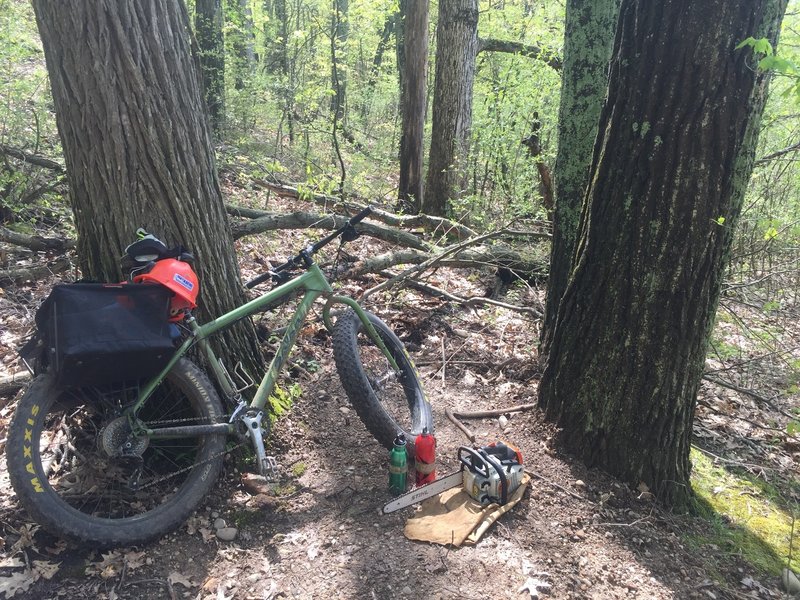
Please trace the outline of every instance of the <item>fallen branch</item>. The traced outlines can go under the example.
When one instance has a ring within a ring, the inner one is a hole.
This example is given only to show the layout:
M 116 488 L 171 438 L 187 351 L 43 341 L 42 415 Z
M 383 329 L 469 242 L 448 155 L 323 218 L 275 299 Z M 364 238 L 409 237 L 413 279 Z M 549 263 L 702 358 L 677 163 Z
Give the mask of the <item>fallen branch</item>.
M 446 417 L 461 431 L 462 431 L 469 440 L 474 443 L 476 438 L 474 434 L 462 423 L 457 419 L 452 411 L 448 407 L 445 411 Z
M 525 472 L 534 477 L 579 500 L 587 501 L 593 504 L 597 504 L 589 498 L 580 495 L 570 490 L 532 470 L 526 468 Z
M 477 232 L 462 224 L 446 218 L 426 215 L 399 215 L 373 207 L 371 217 L 389 226 L 410 229 L 422 228 L 426 231 L 444 236 L 454 236 L 460 239 L 475 237 Z M 328 211 L 332 206 L 338 206 L 352 214 L 360 212 L 366 205 L 358 203 L 342 202 L 339 198 L 317 194 L 310 194 L 306 192 L 301 192 L 298 188 L 264 180 L 258 180 L 259 185 L 266 188 L 280 196 L 313 201 Z M 256 218 L 272 215 L 269 212 L 229 205 L 225 207 L 230 215 L 246 218 Z
M 0 396 L 6 396 L 15 393 L 27 384 L 31 379 L 31 374 L 27 371 L 21 371 L 5 377 L 0 377 Z
M 738 392 L 749 396 L 762 403 L 767 405 L 771 409 L 779 412 L 792 420 L 797 420 L 797 416 L 782 409 L 774 404 L 771 400 L 760 394 L 752 390 L 740 387 L 734 384 L 711 376 L 707 374 L 702 378 L 712 383 Z
M 0 287 L 5 287 L 12 284 L 41 279 L 48 277 L 54 274 L 61 273 L 68 270 L 72 264 L 69 258 L 65 257 L 61 257 L 47 264 L 28 268 L 12 269 L 0 271 Z
M 457 253 L 464 249 L 468 246 L 478 244 L 484 241 L 501 235 L 501 232 L 491 232 L 450 246 L 446 248 L 439 253 L 427 259 L 415 266 L 409 268 L 398 275 L 368 290 L 362 294 L 362 299 L 366 299 L 369 296 L 377 292 L 394 286 L 429 268 L 431 268 L 442 262 L 446 257 Z
M 295 212 L 288 214 L 274 214 L 266 213 L 250 221 L 231 224 L 231 229 L 234 239 L 273 230 L 319 228 L 324 229 L 336 229 L 345 225 L 348 217 L 301 212 Z M 358 227 L 359 232 L 374 238 L 406 247 L 421 250 L 429 251 L 431 246 L 414 234 L 382 227 L 369 223 L 362 222 Z M 229 208 L 229 213 L 242 215 L 246 213 L 243 209 L 234 210 Z
M 10 244 L 27 248 L 34 251 L 45 251 L 49 250 L 62 252 L 75 246 L 75 241 L 71 239 L 49 238 L 36 235 L 28 235 L 19 233 L 8 229 L 4 227 L 0 227 L 0 242 L 5 242 Z
M 536 404 L 532 403 L 530 404 L 525 404 L 499 409 L 468 412 L 454 412 L 453 415 L 457 418 L 480 418 L 501 416 L 505 414 L 524 411 L 536 408 Z
M 19 149 L 0 144 L 0 154 L 4 154 L 33 165 L 61 173 L 64 172 L 64 167 L 60 164 L 54 161 L 38 155 L 31 154 Z
M 457 296 L 439 288 L 413 280 L 407 282 L 408 286 L 418 291 L 469 307 L 484 305 L 489 305 L 496 306 L 518 313 L 530 315 L 536 318 L 543 318 L 543 313 L 531 307 L 523 307 L 500 302 L 486 297 L 474 296 L 464 298 Z

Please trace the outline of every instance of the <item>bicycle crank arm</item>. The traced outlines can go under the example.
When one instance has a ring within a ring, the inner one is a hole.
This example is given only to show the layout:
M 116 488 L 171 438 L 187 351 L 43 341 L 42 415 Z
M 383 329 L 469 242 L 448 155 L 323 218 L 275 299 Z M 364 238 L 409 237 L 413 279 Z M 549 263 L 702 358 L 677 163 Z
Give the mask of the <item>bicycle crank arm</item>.
M 261 423 L 264 413 L 259 410 L 254 416 L 243 415 L 240 420 L 245 424 L 256 454 L 260 474 L 268 479 L 275 479 L 278 475 L 278 466 L 274 456 L 267 456 L 264 447 Z

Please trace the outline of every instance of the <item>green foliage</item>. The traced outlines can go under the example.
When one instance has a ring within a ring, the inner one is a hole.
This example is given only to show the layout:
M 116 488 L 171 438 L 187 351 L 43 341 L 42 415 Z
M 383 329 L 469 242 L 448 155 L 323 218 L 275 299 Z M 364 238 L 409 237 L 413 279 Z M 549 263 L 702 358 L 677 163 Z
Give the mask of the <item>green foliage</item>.
M 800 67 L 793 61 L 783 56 L 778 56 L 775 51 L 770 42 L 765 38 L 757 39 L 750 37 L 736 46 L 736 50 L 746 47 L 752 48 L 754 53 L 760 57 L 758 64 L 758 68 L 764 71 L 771 71 L 789 78 L 793 81 L 783 92 L 787 95 L 793 94 L 799 103 L 800 101 Z
M 302 389 L 299 384 L 292 384 L 285 388 L 277 386 L 270 397 L 269 402 L 271 408 L 270 413 L 270 418 L 273 419 L 280 417 L 285 412 L 291 408 L 295 400 L 299 398 L 302 393 Z

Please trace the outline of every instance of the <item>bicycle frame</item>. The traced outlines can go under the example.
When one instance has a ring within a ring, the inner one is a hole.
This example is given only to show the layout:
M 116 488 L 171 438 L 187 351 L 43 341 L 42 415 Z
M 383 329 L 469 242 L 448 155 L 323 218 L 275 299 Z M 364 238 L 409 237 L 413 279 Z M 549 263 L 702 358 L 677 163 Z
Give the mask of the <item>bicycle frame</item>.
M 349 297 L 333 295 L 333 290 L 318 265 L 311 263 L 303 274 L 203 325 L 199 325 L 193 317 L 187 319 L 191 335 L 179 348 L 163 370 L 141 388 L 137 400 L 127 413 L 133 432 L 155 438 L 174 438 L 223 433 L 228 434 L 235 432 L 237 419 L 243 420 L 246 424 L 260 458 L 263 458 L 263 444 L 260 438 L 260 424 L 265 406 L 274 389 L 281 371 L 287 360 L 301 328 L 315 301 L 321 297 L 328 297 L 323 310 L 323 318 L 326 328 L 331 329 L 330 309 L 333 304 L 344 304 L 354 309 L 363 323 L 368 334 L 380 348 L 394 369 L 399 370 L 395 361 L 370 322 L 365 312 L 355 300 Z M 276 352 L 249 406 L 241 400 L 229 422 L 204 425 L 193 425 L 153 429 L 145 427 L 137 418 L 137 414 L 149 397 L 181 357 L 185 356 L 192 346 L 197 345 L 213 372 L 214 378 L 227 398 L 236 402 L 239 395 L 229 375 L 208 342 L 208 338 L 238 321 L 264 309 L 272 303 L 298 290 L 304 290 L 302 299 L 290 320 Z

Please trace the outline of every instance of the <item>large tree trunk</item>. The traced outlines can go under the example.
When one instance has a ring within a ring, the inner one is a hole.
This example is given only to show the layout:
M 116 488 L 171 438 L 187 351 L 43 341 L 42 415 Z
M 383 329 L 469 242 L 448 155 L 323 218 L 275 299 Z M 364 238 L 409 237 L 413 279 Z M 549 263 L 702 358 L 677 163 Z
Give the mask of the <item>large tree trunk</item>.
M 565 445 L 589 463 L 635 484 L 643 482 L 666 503 L 682 504 L 689 496 L 689 453 L 693 413 L 709 335 L 713 323 L 723 272 L 752 164 L 756 138 L 765 95 L 766 79 L 754 69 L 749 51 L 734 49 L 737 43 L 751 35 L 775 40 L 787 0 L 665 0 L 659 3 L 623 0 L 610 70 L 608 99 L 601 113 L 598 141 L 589 175 L 590 182 L 579 231 L 576 264 L 558 309 L 549 356 L 540 386 L 540 402 L 563 429 Z
M 558 148 L 555 167 L 555 202 L 553 216 L 553 239 L 551 249 L 551 267 L 548 279 L 544 321 L 540 351 L 541 357 L 546 357 L 559 304 L 572 268 L 582 204 L 586 190 L 600 112 L 606 95 L 609 64 L 618 14 L 619 0 L 567 0 L 561 92 L 558 126 Z
M 201 66 L 202 70 L 206 104 L 213 129 L 216 133 L 220 130 L 225 114 L 225 55 L 223 29 L 224 17 L 221 0 L 196 0 L 195 28 Z
M 472 96 L 478 40 L 477 32 L 478 18 L 478 0 L 440 0 L 437 44 L 434 98 L 432 113 L 432 128 L 428 170 L 422 207 L 424 213 L 443 217 L 447 212 L 450 200 L 458 198 L 465 185 L 465 170 L 469 151 L 472 116 Z
M 426 111 L 426 95 L 428 52 L 428 0 L 417 0 L 405 3 L 406 10 L 402 33 L 404 55 L 400 79 L 401 91 L 402 131 L 400 143 L 399 170 L 399 186 L 398 199 L 406 204 L 410 212 L 418 213 L 422 205 L 423 193 L 424 126 Z
M 84 277 L 116 282 L 124 277 L 118 262 L 123 248 L 136 239 L 135 231 L 140 226 L 160 236 L 169 245 L 181 243 L 195 253 L 201 283 L 200 306 L 204 314 L 218 315 L 244 301 L 235 253 L 221 194 L 199 82 L 199 75 L 189 49 L 189 20 L 183 3 L 170 0 L 85 0 L 72 2 L 69 9 L 47 0 L 37 0 L 33 3 L 44 48 L 68 175 L 70 195 L 78 237 L 78 252 Z M 241 359 L 254 376 L 260 371 L 261 360 L 251 323 L 245 320 L 215 345 L 231 366 Z

